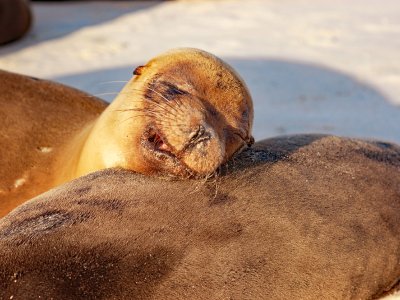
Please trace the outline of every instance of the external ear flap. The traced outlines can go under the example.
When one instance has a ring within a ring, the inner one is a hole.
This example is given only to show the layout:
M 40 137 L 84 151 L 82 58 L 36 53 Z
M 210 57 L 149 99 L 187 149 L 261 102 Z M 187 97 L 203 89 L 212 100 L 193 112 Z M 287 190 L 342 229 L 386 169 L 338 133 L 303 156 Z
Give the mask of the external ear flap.
M 144 66 L 138 66 L 133 72 L 134 75 L 141 75 L 144 68 Z

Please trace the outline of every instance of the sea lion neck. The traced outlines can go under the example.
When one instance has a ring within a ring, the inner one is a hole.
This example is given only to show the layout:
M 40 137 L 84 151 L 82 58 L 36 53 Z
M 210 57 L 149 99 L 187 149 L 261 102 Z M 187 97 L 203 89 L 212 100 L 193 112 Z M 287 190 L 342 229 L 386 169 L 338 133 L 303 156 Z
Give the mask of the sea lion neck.
M 60 169 L 64 169 L 66 164 L 74 167 L 67 168 L 69 172 L 61 172 L 56 180 L 56 185 L 101 169 L 110 168 L 118 168 L 135 169 L 134 160 L 136 149 L 133 145 L 137 139 L 135 135 L 136 131 L 128 128 L 134 128 L 135 119 L 130 117 L 125 113 L 134 107 L 127 108 L 126 101 L 123 96 L 127 94 L 129 88 L 125 87 L 109 106 L 102 112 L 100 116 L 92 121 L 87 123 L 62 149 L 63 154 L 63 160 L 59 162 Z M 128 141 L 132 141 L 132 145 L 128 145 Z
M 75 172 L 74 177 L 79 177 L 98 170 L 107 168 L 118 167 L 129 169 L 136 169 L 134 157 L 138 155 L 137 151 L 138 147 L 134 145 L 138 140 L 137 134 L 140 130 L 136 130 L 138 126 L 134 114 L 130 111 L 136 108 L 132 106 L 128 107 L 123 95 L 126 95 L 128 88 L 124 88 L 116 98 L 96 120 L 81 131 L 81 133 L 74 142 L 78 149 L 82 149 L 77 153 L 79 160 Z M 130 115 L 125 114 L 129 111 Z

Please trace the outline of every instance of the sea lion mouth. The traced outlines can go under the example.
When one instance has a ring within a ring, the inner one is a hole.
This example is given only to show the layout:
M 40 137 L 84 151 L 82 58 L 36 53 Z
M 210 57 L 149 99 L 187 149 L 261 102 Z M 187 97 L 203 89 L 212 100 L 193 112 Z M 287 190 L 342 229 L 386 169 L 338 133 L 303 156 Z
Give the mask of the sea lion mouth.
M 147 153 L 147 157 L 152 160 L 155 159 L 159 162 L 156 164 L 160 164 L 161 160 L 163 168 L 157 168 L 159 174 L 168 174 L 169 176 L 190 177 L 194 176 L 193 172 L 179 159 L 179 155 L 174 153 L 174 149 L 168 144 L 160 131 L 156 127 L 150 126 L 145 132 L 142 136 L 142 146 L 146 149 Z
M 148 150 L 149 150 L 159 157 L 162 156 L 167 156 L 172 158 L 176 158 L 176 157 L 173 153 L 171 148 L 166 142 L 162 134 L 153 127 L 150 127 L 146 133 L 143 138 Z

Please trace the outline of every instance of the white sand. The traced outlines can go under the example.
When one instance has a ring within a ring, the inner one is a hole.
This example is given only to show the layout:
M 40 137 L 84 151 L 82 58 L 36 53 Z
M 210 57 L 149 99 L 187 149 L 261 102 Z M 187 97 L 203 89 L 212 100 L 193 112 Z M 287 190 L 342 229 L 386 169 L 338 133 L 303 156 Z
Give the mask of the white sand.
M 245 79 L 254 97 L 256 113 L 254 131 L 257 139 L 282 134 L 312 132 L 331 133 L 348 136 L 379 138 L 400 143 L 400 1 L 396 0 L 279 0 L 248 0 L 244 1 L 207 1 L 145 2 L 50 3 L 33 5 L 36 18 L 35 26 L 28 36 L 22 41 L 0 48 L 0 68 L 59 81 L 96 94 L 119 91 L 121 84 L 108 81 L 128 80 L 135 65 L 142 64 L 155 55 L 170 48 L 186 46 L 202 48 L 215 54 L 231 63 Z M 102 97 L 111 100 L 115 95 L 107 94 Z

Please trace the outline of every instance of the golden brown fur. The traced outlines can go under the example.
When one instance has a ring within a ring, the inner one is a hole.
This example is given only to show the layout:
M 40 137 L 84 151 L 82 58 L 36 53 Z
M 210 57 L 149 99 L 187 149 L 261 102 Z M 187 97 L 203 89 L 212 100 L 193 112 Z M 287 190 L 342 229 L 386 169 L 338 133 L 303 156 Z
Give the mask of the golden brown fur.
M 143 176 L 120 170 L 107 170 L 83 177 L 40 196 L 19 207 L 0 221 L 0 299 L 7 299 L 52 299 L 304 299 L 370 299 L 378 297 L 395 286 L 400 277 L 400 146 L 378 142 L 366 142 L 329 136 L 294 136 L 276 138 L 257 143 L 254 147 L 241 153 L 222 170 L 225 174 L 215 182 L 204 182 L 199 180 L 167 181 Z
M 0 82 L 2 89 L 0 95 L 0 217 L 22 202 L 57 185 L 86 174 L 106 168 L 118 167 L 146 174 L 169 176 L 208 176 L 242 147 L 252 142 L 251 132 L 253 110 L 251 98 L 245 85 L 234 71 L 222 61 L 210 54 L 196 49 L 178 49 L 161 55 L 135 70 L 136 77 L 132 78 L 109 106 L 95 98 L 61 85 L 0 71 Z
M 54 186 L 53 178 L 57 172 L 55 164 L 58 157 L 64 154 L 62 150 L 63 145 L 80 131 L 85 124 L 94 120 L 106 107 L 105 103 L 86 94 L 59 84 L 6 72 L 0 71 L 0 170 L 0 217 L 24 201 L 44 192 Z
M 81 143 L 80 161 L 76 163 L 78 169 L 66 177 L 74 178 L 103 168 L 120 167 L 146 174 L 163 175 L 176 175 L 186 177 L 192 175 L 208 175 L 246 144 L 252 142 L 251 131 L 253 116 L 253 107 L 251 97 L 244 83 L 230 67 L 213 55 L 197 49 L 183 48 L 161 54 L 144 66 L 138 67 L 135 71 L 136 77 L 132 78 L 108 108 L 81 139 L 73 143 L 75 148 Z

